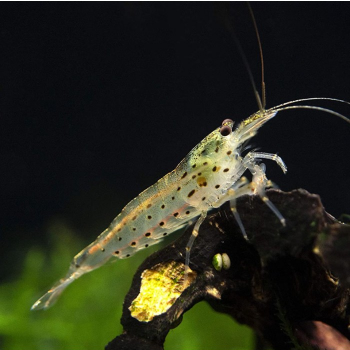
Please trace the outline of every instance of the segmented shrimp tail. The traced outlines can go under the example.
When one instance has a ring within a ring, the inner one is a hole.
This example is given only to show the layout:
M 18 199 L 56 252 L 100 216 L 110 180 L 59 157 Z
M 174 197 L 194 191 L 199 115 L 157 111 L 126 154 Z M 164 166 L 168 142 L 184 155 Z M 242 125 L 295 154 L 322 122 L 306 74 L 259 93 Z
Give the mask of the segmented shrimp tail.
M 75 256 L 65 277 L 60 280 L 45 294 L 32 305 L 31 310 L 45 309 L 53 305 L 67 286 L 84 274 L 89 272 L 99 267 L 108 261 L 113 256 L 109 254 L 101 244 L 101 242 L 110 233 L 109 229 L 106 229 L 97 239 Z
M 45 294 L 39 299 L 35 302 L 31 308 L 31 310 L 34 310 L 45 309 L 53 305 L 66 287 L 74 280 L 67 279 L 53 287 Z
M 35 302 L 31 308 L 31 310 L 47 309 L 53 305 L 57 300 L 66 287 L 82 275 L 84 271 L 77 269 L 73 266 L 72 266 L 67 274 L 65 278 L 63 278 L 56 283 L 52 288 L 39 299 Z

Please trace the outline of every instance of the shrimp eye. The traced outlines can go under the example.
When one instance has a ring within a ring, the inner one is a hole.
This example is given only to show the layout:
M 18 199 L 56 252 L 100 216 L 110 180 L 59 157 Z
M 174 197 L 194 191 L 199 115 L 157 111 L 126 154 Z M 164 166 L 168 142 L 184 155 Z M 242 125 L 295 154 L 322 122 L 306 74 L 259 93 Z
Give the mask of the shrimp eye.
M 226 119 L 222 122 L 222 126 L 228 125 L 229 126 L 232 128 L 234 124 L 234 121 L 230 119 Z
M 230 133 L 231 135 L 232 129 L 229 125 L 225 125 L 220 128 L 220 132 L 222 136 L 228 136 Z

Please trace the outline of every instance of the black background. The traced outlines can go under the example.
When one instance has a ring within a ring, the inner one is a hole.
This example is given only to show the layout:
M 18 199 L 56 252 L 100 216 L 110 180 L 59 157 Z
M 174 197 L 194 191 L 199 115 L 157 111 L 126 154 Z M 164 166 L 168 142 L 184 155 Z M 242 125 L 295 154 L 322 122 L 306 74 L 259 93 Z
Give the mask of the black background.
M 240 121 L 258 109 L 246 71 L 233 40 L 224 25 L 220 6 L 211 3 L 0 3 L 0 162 L 1 166 L 0 211 L 1 253 L 6 262 L 1 269 L 18 268 L 28 246 L 38 244 L 49 248 L 51 243 L 45 229 L 51 217 L 63 217 L 88 243 L 105 228 L 127 202 L 174 168 L 191 149 L 226 118 Z M 348 3 L 271 2 L 252 4 L 257 21 L 264 51 L 267 91 L 267 108 L 297 98 L 319 96 L 334 97 L 349 100 L 349 61 L 350 7 Z M 251 142 L 263 151 L 280 154 L 288 166 L 288 174 L 284 176 L 274 162 L 267 162 L 267 175 L 285 191 L 301 187 L 320 195 L 327 210 L 336 216 L 350 211 L 349 176 L 349 145 L 350 125 L 334 117 L 320 112 L 296 110 L 281 113 L 261 129 L 258 136 Z M 249 13 L 244 3 L 224 5 L 250 64 L 256 83 L 260 86 L 260 62 L 257 42 Z M 350 116 L 350 106 L 328 103 L 318 103 Z

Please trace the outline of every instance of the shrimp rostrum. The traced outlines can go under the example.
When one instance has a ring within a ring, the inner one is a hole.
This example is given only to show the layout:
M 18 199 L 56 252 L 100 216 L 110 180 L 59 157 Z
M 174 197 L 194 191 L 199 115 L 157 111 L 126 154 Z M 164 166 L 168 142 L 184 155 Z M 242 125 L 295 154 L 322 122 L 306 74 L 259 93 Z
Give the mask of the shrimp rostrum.
M 280 221 L 282 225 L 286 225 L 284 217 L 268 198 L 265 193 L 266 188 L 272 185 L 265 175 L 265 166 L 260 160 L 271 160 L 276 162 L 285 174 L 287 169 L 282 159 L 275 154 L 252 151 L 243 156 L 242 152 L 247 142 L 257 133 L 258 129 L 282 110 L 298 108 L 314 109 L 328 112 L 345 120 L 350 123 L 349 119 L 338 113 L 324 108 L 314 106 L 295 104 L 298 102 L 316 99 L 325 99 L 348 103 L 341 100 L 325 98 L 312 98 L 288 102 L 267 110 L 262 109 L 244 120 L 234 128 L 234 122 L 229 119 L 224 120 L 221 126 L 212 132 L 190 151 L 174 170 L 166 175 L 127 204 L 106 230 L 99 235 L 97 239 L 75 256 L 71 264 L 67 275 L 56 284 L 32 306 L 32 309 L 42 309 L 51 306 L 68 285 L 82 275 L 99 267 L 111 259 L 121 259 L 130 257 L 138 251 L 156 244 L 166 236 L 183 227 L 192 219 L 198 218 L 186 248 L 185 265 L 186 270 L 190 263 L 190 254 L 191 248 L 200 230 L 200 226 L 205 219 L 208 211 L 230 201 L 232 211 L 243 234 L 247 238 L 244 228 L 235 207 L 235 200 L 244 195 L 258 195 L 267 205 Z M 250 172 L 252 176 L 250 182 L 243 176 L 245 172 Z

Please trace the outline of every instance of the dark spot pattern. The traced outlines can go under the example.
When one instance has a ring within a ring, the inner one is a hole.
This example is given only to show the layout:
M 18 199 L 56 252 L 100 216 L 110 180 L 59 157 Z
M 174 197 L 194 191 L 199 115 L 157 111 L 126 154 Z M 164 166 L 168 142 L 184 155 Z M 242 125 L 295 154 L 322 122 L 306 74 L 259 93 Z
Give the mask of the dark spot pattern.
M 118 240 L 121 241 L 122 239 L 122 237 L 119 237 Z
M 164 209 L 165 207 L 164 203 L 161 207 L 161 209 Z
M 150 221 L 152 218 L 152 216 L 148 215 L 147 217 Z
M 228 172 L 229 170 L 229 168 L 226 168 L 222 171 L 224 172 Z
M 172 215 L 175 217 L 176 217 L 180 214 L 177 212 L 176 212 Z
M 214 172 L 216 172 L 217 168 L 215 165 L 212 170 Z
M 190 198 L 195 192 L 195 190 L 193 190 L 189 192 L 188 197 Z
M 218 153 L 219 149 L 218 145 L 215 150 L 216 153 Z
M 177 191 L 180 191 L 181 189 L 181 187 L 179 187 L 178 186 Z
M 133 222 L 137 217 L 136 215 L 132 218 Z
M 134 226 L 133 231 L 136 231 L 136 228 Z
M 194 175 L 193 174 L 192 179 L 195 179 L 196 177 L 196 175 Z
M 152 235 L 150 234 L 152 233 L 149 232 L 145 233 L 146 238 L 147 237 L 150 237 Z
M 131 244 L 131 246 L 136 246 L 136 242 L 134 240 Z
M 190 211 L 186 211 L 186 214 L 189 215 L 190 213 Z
M 196 168 L 196 164 L 195 164 L 191 166 L 193 167 L 191 168 Z
M 163 221 L 159 223 L 159 226 L 164 226 L 165 223 Z
M 121 251 L 115 251 L 115 253 L 117 256 L 120 252 Z
M 147 207 L 148 208 L 152 207 L 152 204 L 148 204 Z
M 182 175 L 181 179 L 185 178 L 187 176 L 187 172 L 186 172 Z
M 150 244 L 145 244 L 145 248 L 147 248 L 149 245 Z
M 215 187 L 216 189 L 220 188 L 220 185 L 216 185 Z
M 203 197 L 202 200 L 203 201 L 207 198 L 205 197 Z
M 165 236 L 169 233 L 165 232 L 164 231 L 163 236 Z
M 231 150 L 227 152 L 227 155 L 231 155 L 232 151 Z
M 127 254 L 126 256 L 127 258 L 130 257 L 130 254 Z

